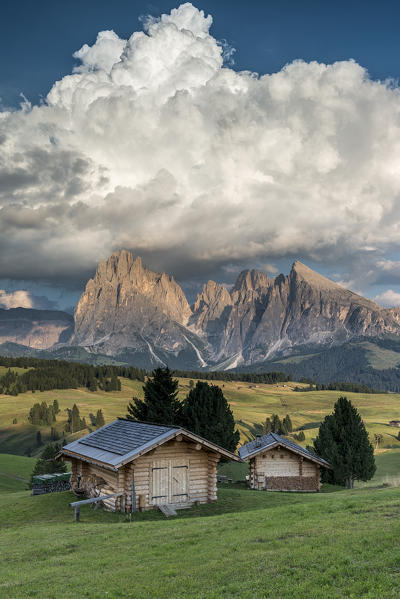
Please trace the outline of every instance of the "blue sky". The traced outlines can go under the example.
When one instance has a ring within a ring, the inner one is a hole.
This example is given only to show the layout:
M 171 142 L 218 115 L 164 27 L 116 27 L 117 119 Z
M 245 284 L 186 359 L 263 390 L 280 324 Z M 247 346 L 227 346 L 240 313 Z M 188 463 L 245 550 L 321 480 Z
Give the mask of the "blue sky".
M 0 108 L 5 116 L 0 122 L 0 288 L 10 293 L 10 306 L 20 297 L 15 291 L 28 288 L 37 307 L 72 307 L 97 262 L 121 246 L 143 256 L 148 267 L 173 273 L 192 299 L 202 281 L 211 278 L 230 285 L 241 269 L 255 267 L 275 274 L 288 271 L 296 258 L 350 288 L 389 305 L 400 304 L 400 182 L 398 178 L 400 103 L 397 81 L 400 75 L 400 4 L 393 2 L 205 1 L 156 21 L 180 5 L 173 2 L 33 1 L 10 2 L 2 2 L 0 48 Z M 143 46 L 125 40 L 144 28 Z M 219 64 L 221 43 L 229 58 Z M 196 42 L 188 47 L 187 30 Z M 153 29 L 149 28 L 148 16 L 155 18 Z M 115 31 L 98 37 L 98 31 Z
M 334 1 L 309 0 L 249 1 L 215 1 L 197 3 L 197 7 L 213 15 L 212 34 L 218 39 L 225 39 L 236 49 L 234 69 L 270 73 L 280 70 L 285 64 L 299 58 L 327 63 L 353 58 L 367 69 L 372 77 L 380 79 L 392 78 L 397 79 L 400 75 L 400 38 L 398 28 L 400 20 L 400 3 L 392 1 Z M 73 64 L 72 53 L 84 43 L 94 43 L 98 31 L 111 28 L 121 37 L 127 37 L 140 26 L 139 19 L 148 13 L 156 16 L 173 8 L 175 4 L 170 1 L 155 2 L 87 0 L 78 1 L 42 0 L 35 2 L 24 0 L 18 2 L 2 0 L 0 53 L 3 58 L 0 65 L 0 96 L 5 104 L 16 105 L 20 100 L 19 93 L 23 93 L 33 102 L 38 102 L 41 96 L 45 96 L 54 82 L 71 71 Z

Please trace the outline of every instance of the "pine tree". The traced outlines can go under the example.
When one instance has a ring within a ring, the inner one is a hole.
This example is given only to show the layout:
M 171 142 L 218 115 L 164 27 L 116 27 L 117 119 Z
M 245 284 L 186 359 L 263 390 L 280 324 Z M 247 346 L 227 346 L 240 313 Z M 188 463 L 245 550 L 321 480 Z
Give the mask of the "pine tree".
M 293 428 L 291 420 L 289 414 L 287 414 L 284 418 L 282 423 L 288 433 L 292 432 L 293 430 Z
M 183 425 L 192 432 L 233 452 L 236 448 L 239 440 L 239 432 L 235 428 L 235 423 L 232 411 L 220 387 L 199 381 L 194 388 L 189 393 L 183 404 Z
M 277 434 L 281 434 L 282 432 L 282 424 L 280 419 L 278 415 L 274 414 L 272 416 L 272 432 L 276 433 Z
M 98 426 L 99 428 L 105 425 L 105 420 L 101 409 L 99 409 L 96 414 L 95 420 L 95 424 L 97 428 Z
M 353 488 L 355 480 L 367 481 L 374 475 L 376 468 L 374 457 L 373 448 L 369 440 L 365 426 L 357 410 L 346 397 L 340 397 L 334 407 L 334 412 L 326 417 L 320 426 L 318 435 L 314 442 L 314 448 L 316 453 L 331 465 L 333 472 L 333 482 L 344 485 L 348 488 Z
M 272 424 L 270 418 L 267 418 L 265 422 L 265 434 L 270 434 L 268 433 L 272 432 Z
M 58 414 L 60 411 L 59 404 L 57 399 L 54 399 L 53 404 L 54 414 Z
M 42 445 L 42 441 L 41 432 L 39 431 L 37 431 L 36 436 L 36 443 L 38 446 Z
M 182 418 L 182 408 L 181 404 L 177 398 L 178 392 L 178 381 L 172 378 L 172 373 L 167 366 L 166 368 L 156 368 L 143 387 L 144 395 L 144 399 L 133 398 L 127 407 L 128 411 L 127 418 L 131 420 L 135 420 L 168 425 L 180 425 Z
M 60 460 L 55 460 L 55 455 L 56 456 L 62 447 L 58 444 L 50 444 L 45 446 L 40 455 L 39 459 L 37 460 L 31 476 L 49 473 L 59 473 L 67 471 L 67 467 L 65 463 Z
M 72 409 L 71 418 L 71 429 L 70 429 L 72 433 L 76 432 L 80 430 L 80 417 L 79 410 L 76 404 L 74 404 Z

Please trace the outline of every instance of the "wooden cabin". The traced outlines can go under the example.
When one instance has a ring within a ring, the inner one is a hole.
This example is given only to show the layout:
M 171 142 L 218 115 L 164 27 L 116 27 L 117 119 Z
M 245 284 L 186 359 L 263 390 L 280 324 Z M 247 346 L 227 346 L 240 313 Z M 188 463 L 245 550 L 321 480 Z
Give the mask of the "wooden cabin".
M 253 489 L 273 491 L 301 491 L 305 492 L 320 491 L 320 467 L 330 467 L 326 461 L 316 456 L 292 441 L 273 433 L 269 433 L 254 440 L 242 446 L 239 450 L 240 457 L 245 461 L 249 461 L 249 486 Z
M 222 456 L 231 460 L 241 461 L 238 456 L 182 428 L 130 421 L 125 419 L 119 419 L 96 431 L 63 447 L 60 453 L 63 459 L 71 461 L 71 487 L 74 492 L 90 498 L 122 492 L 121 496 L 107 499 L 103 502 L 107 508 L 113 511 L 120 510 L 129 512 L 135 509 L 151 509 L 161 505 L 172 506 L 179 506 L 210 502 L 217 499 L 217 464 Z

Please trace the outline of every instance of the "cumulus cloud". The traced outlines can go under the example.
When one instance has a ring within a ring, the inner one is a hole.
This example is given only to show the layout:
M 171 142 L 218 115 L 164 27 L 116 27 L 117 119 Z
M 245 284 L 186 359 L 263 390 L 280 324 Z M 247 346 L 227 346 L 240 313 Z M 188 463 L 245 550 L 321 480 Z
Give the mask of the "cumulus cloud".
M 8 292 L 4 289 L 0 289 L 0 309 L 8 309 L 21 307 L 24 308 L 47 309 L 54 308 L 54 302 L 50 301 L 44 296 L 37 296 L 28 291 L 22 289 Z
M 386 307 L 395 307 L 400 306 L 400 293 L 395 291 L 391 289 L 388 289 L 375 297 L 375 301 Z
M 237 263 L 256 261 L 267 264 L 284 255 L 328 263 L 356 262 L 360 257 L 399 249 L 400 183 L 400 91 L 393 82 L 372 81 L 363 67 L 351 60 L 327 64 L 297 60 L 273 75 L 234 71 L 224 60 L 227 48 L 209 33 L 213 18 L 187 2 L 158 19 L 146 19 L 144 31 L 137 31 L 126 41 L 111 31 L 100 32 L 93 46 L 85 44 L 74 55 L 78 62 L 72 74 L 55 83 L 42 106 L 31 106 L 25 100 L 20 110 L 0 112 L 0 276 L 57 280 L 82 278 L 95 263 L 118 247 L 131 248 L 153 267 L 170 270 L 182 278 Z

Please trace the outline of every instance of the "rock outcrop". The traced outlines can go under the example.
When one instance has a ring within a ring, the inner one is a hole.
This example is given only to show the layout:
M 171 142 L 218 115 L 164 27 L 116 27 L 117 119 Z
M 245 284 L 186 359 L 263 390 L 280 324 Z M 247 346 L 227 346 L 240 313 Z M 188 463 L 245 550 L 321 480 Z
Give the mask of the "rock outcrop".
M 191 369 L 208 368 L 220 369 L 257 364 L 290 354 L 294 349 L 341 344 L 356 338 L 378 338 L 391 334 L 400 337 L 400 308 L 384 309 L 374 302 L 350 291 L 320 275 L 300 262 L 295 262 L 289 275 L 272 278 L 257 270 L 242 271 L 231 290 L 210 280 L 204 285 L 191 308 L 180 286 L 167 274 L 153 272 L 143 266 L 140 258 L 134 258 L 130 252 L 121 250 L 99 264 L 93 279 L 89 280 L 76 308 L 74 318 L 63 312 L 22 309 L 0 310 L 0 343 L 11 342 L 41 350 L 66 346 L 84 349 L 92 354 L 112 356 L 122 361 L 149 368 L 166 363 L 173 368 Z
M 374 302 L 350 291 L 320 275 L 300 262 L 295 262 L 288 276 L 280 275 L 273 279 L 258 270 L 243 271 L 230 291 L 223 285 L 210 281 L 204 285 L 193 306 L 189 306 L 181 289 L 171 276 L 152 272 L 143 266 L 139 257 L 135 259 L 128 251 L 119 251 L 99 265 L 94 278 L 89 281 L 75 311 L 75 335 L 71 343 L 84 346 L 92 351 L 116 355 L 127 350 L 139 360 L 153 364 L 168 363 L 177 367 L 212 367 L 228 368 L 241 364 L 248 365 L 264 361 L 302 345 L 316 345 L 341 343 L 355 337 L 373 337 L 400 333 L 400 310 L 385 310 Z
M 61 342 L 67 342 L 72 334 L 74 322 L 72 316 L 64 312 L 47 310 L 40 310 L 21 308 L 15 308 L 11 309 L 0 309 L 0 344 L 8 342 L 15 343 L 36 349 L 47 349 Z
M 123 250 L 113 254 L 108 260 L 100 263 L 93 279 L 89 280 L 75 310 L 75 335 L 70 343 L 88 348 L 92 351 L 114 355 L 126 351 L 136 355 L 138 362 L 153 365 L 176 362 L 180 354 L 187 352 L 192 355 L 192 363 L 196 362 L 197 346 L 193 347 L 193 333 L 185 329 L 192 312 L 182 290 L 172 277 L 162 273 L 155 273 L 144 267 L 140 258 L 134 258 L 130 252 Z M 186 363 L 187 359 L 181 355 L 181 359 Z

